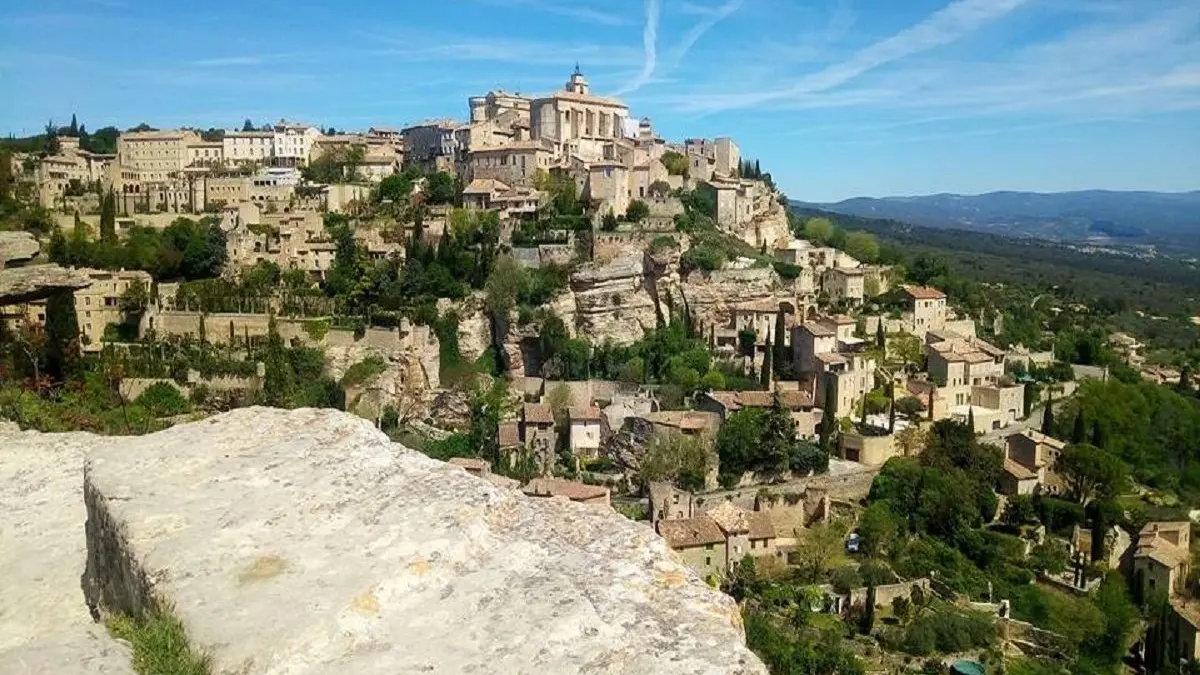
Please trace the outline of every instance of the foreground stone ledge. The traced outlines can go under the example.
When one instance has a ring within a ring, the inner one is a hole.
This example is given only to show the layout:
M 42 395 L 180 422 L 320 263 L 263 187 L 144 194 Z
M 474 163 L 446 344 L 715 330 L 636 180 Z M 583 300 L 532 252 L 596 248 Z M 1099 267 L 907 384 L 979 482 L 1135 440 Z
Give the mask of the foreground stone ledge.
M 766 668 L 745 648 L 738 609 L 730 598 L 710 589 L 673 557 L 652 530 L 610 511 L 552 499 L 528 498 L 394 444 L 365 421 L 334 411 L 252 408 L 97 448 L 88 455 L 85 474 L 89 596 L 103 610 L 136 614 L 169 604 L 186 625 L 194 647 L 212 652 L 215 673 L 315 675 L 329 673 L 461 673 L 762 674 Z
M 107 441 L 87 434 L 46 435 L 33 432 L 19 432 L 15 424 L 0 420 L 0 675 L 132 675 L 128 648 L 109 637 L 102 626 L 93 622 L 79 583 L 86 559 L 84 524 L 86 516 L 82 491 L 82 472 L 85 450 Z

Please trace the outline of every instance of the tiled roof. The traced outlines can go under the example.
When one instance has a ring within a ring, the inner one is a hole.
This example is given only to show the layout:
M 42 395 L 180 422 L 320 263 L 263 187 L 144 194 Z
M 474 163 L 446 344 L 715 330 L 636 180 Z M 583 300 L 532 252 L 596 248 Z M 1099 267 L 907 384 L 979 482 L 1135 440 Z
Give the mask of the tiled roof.
M 1048 445 L 1057 449 L 1065 449 L 1066 443 L 1035 430 L 1030 429 L 1019 433 L 1018 436 L 1023 436 L 1037 443 Z
M 762 511 L 748 512 L 747 518 L 749 526 L 749 537 L 752 539 L 771 539 L 776 537 L 775 533 L 774 524 L 769 513 Z
M 776 392 L 779 397 L 782 405 L 786 408 L 794 410 L 813 407 L 813 402 L 809 393 L 805 391 L 791 390 L 778 392 L 760 391 L 746 391 L 738 392 L 740 405 L 744 407 L 756 407 L 765 408 L 773 405 Z
M 523 489 L 526 495 L 543 497 L 550 496 L 562 496 L 574 501 L 587 501 L 607 496 L 609 493 L 607 488 L 583 483 L 554 478 L 536 478 L 528 483 Z
M 526 423 L 539 424 L 554 424 L 554 418 L 550 406 L 547 404 L 524 403 L 522 417 Z
M 449 460 L 449 464 L 462 467 L 468 470 L 473 470 L 482 472 L 490 470 L 490 465 L 486 460 L 475 458 L 456 457 Z
M 498 441 L 501 448 L 520 446 L 519 427 L 516 422 L 504 422 L 499 425 L 499 434 Z
M 806 322 L 801 326 L 814 336 L 831 336 L 836 335 L 836 326 L 820 321 L 815 322 Z
M 708 416 L 691 411 L 661 411 L 648 414 L 643 418 L 653 423 L 684 430 L 700 430 L 709 426 Z
M 722 531 L 729 535 L 745 533 L 749 532 L 750 527 L 746 511 L 726 500 L 706 512 L 706 515 L 715 521 Z
M 1004 471 L 1017 480 L 1028 480 L 1037 478 L 1037 473 L 1015 461 L 1010 459 L 1005 459 L 1004 464 Z
M 658 526 L 660 533 L 671 548 L 678 549 L 689 548 L 711 544 L 722 544 L 725 540 L 724 535 L 714 520 L 706 515 L 693 518 L 660 521 Z
M 491 194 L 497 192 L 507 192 L 511 190 L 509 186 L 498 180 L 493 179 L 477 178 L 464 188 L 463 194 Z
M 920 300 L 925 299 L 946 299 L 945 293 L 935 288 L 919 286 L 906 286 L 904 290 L 911 298 Z
M 595 406 L 588 406 L 584 407 L 571 407 L 569 411 L 570 420 L 573 421 L 599 422 L 601 418 L 601 412 L 599 408 Z

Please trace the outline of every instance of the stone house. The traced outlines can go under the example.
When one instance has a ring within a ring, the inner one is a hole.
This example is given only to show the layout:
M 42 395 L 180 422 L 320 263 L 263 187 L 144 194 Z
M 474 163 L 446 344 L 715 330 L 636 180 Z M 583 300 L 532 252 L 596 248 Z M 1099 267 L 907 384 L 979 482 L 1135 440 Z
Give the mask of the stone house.
M 199 135 L 189 130 L 165 130 L 158 131 L 124 132 L 118 136 L 116 166 L 137 173 L 137 181 L 143 183 L 160 183 L 176 177 L 191 163 L 191 155 L 188 148 L 201 142 Z
M 696 438 L 705 437 L 715 437 L 720 427 L 722 418 L 713 411 L 661 411 L 645 413 L 637 416 L 651 424 L 654 434 L 679 434 Z
M 767 409 L 773 406 L 777 395 L 783 407 L 788 410 L 796 426 L 797 437 L 810 438 L 815 432 L 815 425 L 820 416 L 814 413 L 814 403 L 810 392 L 793 389 L 776 391 L 714 391 L 697 393 L 695 405 L 697 410 L 716 414 L 723 425 L 729 414 L 745 408 Z
M 1063 483 L 1054 471 L 1054 466 L 1065 447 L 1065 443 L 1034 430 L 1026 430 L 1006 437 L 1006 474 L 1009 468 L 1009 462 L 1013 462 L 1013 476 L 1009 480 L 1009 486 L 1016 489 L 1021 487 L 1013 481 L 1029 481 L 1029 473 L 1034 474 L 1036 482 L 1034 488 L 1052 494 L 1062 493 Z M 1021 467 L 1024 471 L 1017 470 L 1017 466 Z M 1024 494 L 1018 491 L 1013 494 Z
M 754 557 L 774 557 L 783 555 L 775 547 L 775 529 L 767 512 L 745 510 L 727 501 L 723 501 L 702 515 L 681 519 L 660 520 L 656 524 L 657 530 L 671 548 L 677 552 L 686 563 L 702 575 L 723 576 L 746 555 Z
M 526 448 L 551 453 L 557 448 L 557 436 L 554 419 L 549 404 L 525 403 L 522 408 L 520 429 L 522 442 Z
M 905 294 L 911 303 L 913 333 L 919 337 L 923 337 L 928 330 L 942 330 L 945 326 L 947 315 L 947 296 L 941 291 L 935 288 L 919 286 L 904 286 Z
M 466 176 L 472 181 L 480 179 L 493 179 L 510 186 L 529 188 L 533 187 L 538 170 L 548 171 L 552 167 L 553 153 L 547 144 L 539 140 L 526 140 L 495 147 L 480 148 L 470 152 L 467 162 Z
M 1017 495 L 1034 495 L 1039 484 L 1039 472 L 1007 457 L 1004 461 L 1003 470 L 998 481 L 997 491 L 1001 494 L 1010 496 Z
M 822 291 L 834 302 L 845 300 L 856 303 L 861 303 L 864 297 L 866 271 L 860 268 L 846 267 L 835 267 L 826 270 L 822 276 Z
M 102 349 L 106 327 L 111 324 L 120 325 L 137 316 L 127 312 L 122 306 L 122 296 L 132 287 L 139 284 L 145 289 L 147 302 L 153 280 L 149 273 L 138 270 L 117 270 L 81 269 L 82 273 L 91 280 L 91 284 L 74 292 L 75 313 L 80 337 L 80 347 L 83 352 L 97 352 Z M 14 327 L 21 323 L 35 323 L 44 325 L 46 320 L 46 300 L 35 300 L 24 305 L 0 308 L 0 315 L 6 323 Z M 142 325 L 136 325 L 133 331 L 138 338 L 143 334 Z
M 1140 531 L 1135 547 L 1133 557 L 1133 570 L 1135 583 L 1141 590 L 1141 597 L 1148 598 L 1154 591 L 1163 591 L 1171 598 L 1184 593 L 1191 561 L 1190 544 L 1191 522 L 1150 522 Z
M 610 491 L 606 487 L 588 484 L 556 478 L 535 478 L 521 489 L 527 496 L 536 497 L 564 497 L 574 502 L 592 505 L 610 506 Z
M 227 131 L 222 138 L 222 157 L 229 164 L 251 165 L 268 163 L 274 155 L 274 133 L 270 131 Z
M 569 411 L 570 437 L 570 447 L 572 454 L 581 459 L 593 459 L 597 457 L 601 439 L 601 410 L 595 406 L 587 406 L 585 407 L 571 407 Z
M 844 459 L 862 464 L 866 466 L 881 466 L 886 463 L 888 459 L 899 455 L 894 434 L 876 435 L 868 435 L 852 431 L 839 434 L 839 441 L 843 454 Z
M 513 188 L 499 180 L 479 178 L 470 182 L 464 189 L 462 194 L 464 208 L 476 210 L 495 210 L 499 212 L 499 216 L 502 221 L 512 218 L 536 213 L 541 196 L 540 192 L 531 188 Z
M 62 204 L 67 192 L 73 181 L 80 186 L 109 181 L 110 166 L 114 163 L 115 156 L 95 154 L 79 147 L 79 138 L 69 137 L 59 137 L 60 150 L 58 154 L 45 157 L 37 162 L 35 178 L 38 190 L 39 203 L 46 207 L 54 207 Z

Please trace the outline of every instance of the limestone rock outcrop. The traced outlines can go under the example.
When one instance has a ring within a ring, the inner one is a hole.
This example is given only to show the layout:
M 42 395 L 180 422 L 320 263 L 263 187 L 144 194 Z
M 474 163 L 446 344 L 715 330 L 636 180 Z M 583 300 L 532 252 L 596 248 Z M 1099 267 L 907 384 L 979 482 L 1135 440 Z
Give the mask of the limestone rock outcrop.
M 438 343 L 434 340 L 427 343 L 385 348 L 375 345 L 360 344 L 328 346 L 324 349 L 329 376 L 340 381 L 349 367 L 369 358 L 379 358 L 385 365 L 386 370 L 346 390 L 347 408 L 369 419 L 377 419 L 388 405 L 394 407 L 402 421 L 427 418 L 433 401 L 434 391 L 440 386 Z
M 127 648 L 113 639 L 90 616 L 80 584 L 86 558 L 82 472 L 85 448 L 107 441 L 83 434 L 49 436 L 19 432 L 12 423 L 0 421 L 0 675 L 133 675 Z
M 528 498 L 394 444 L 365 421 L 336 411 L 250 408 L 118 443 L 83 435 L 45 436 L 42 444 L 88 454 L 83 484 L 87 509 L 88 588 L 103 611 L 137 612 L 170 602 L 195 646 L 211 650 L 214 675 L 417 673 L 765 674 L 764 665 L 745 647 L 737 605 L 707 586 L 675 557 L 652 530 L 606 509 L 559 500 Z
M 637 250 L 628 253 L 606 264 L 587 264 L 571 274 L 570 285 L 575 302 L 575 326 L 577 333 L 597 344 L 610 341 L 616 344 L 628 344 L 641 338 L 645 330 L 653 329 L 657 321 L 655 298 L 652 292 L 654 281 L 647 278 L 644 252 Z
M 710 273 L 694 272 L 687 276 L 681 284 L 681 290 L 690 310 L 702 326 L 723 325 L 728 322 L 731 308 L 743 303 L 773 298 L 780 289 L 779 278 L 771 267 L 737 270 L 718 270 Z
M 32 233 L 20 231 L 0 231 L 0 270 L 10 264 L 27 262 L 36 257 L 40 249 L 39 243 Z
M 0 269 L 0 305 L 18 304 L 48 297 L 60 291 L 73 291 L 90 286 L 92 281 L 86 274 L 79 270 L 64 268 L 57 265 L 47 264 Z

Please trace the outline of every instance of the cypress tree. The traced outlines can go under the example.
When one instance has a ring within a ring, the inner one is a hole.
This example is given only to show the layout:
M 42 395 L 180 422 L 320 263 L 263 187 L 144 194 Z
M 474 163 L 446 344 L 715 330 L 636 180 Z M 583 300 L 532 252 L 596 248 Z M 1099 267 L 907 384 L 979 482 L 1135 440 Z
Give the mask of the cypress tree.
M 1106 444 L 1106 438 L 1099 420 L 1095 420 L 1092 425 L 1091 444 L 1098 448 L 1104 448 Z
M 876 347 L 881 350 L 886 350 L 886 342 L 885 332 L 883 327 L 882 316 L 877 324 L 876 339 Z M 885 352 L 886 357 L 886 351 Z
M 975 420 L 973 410 L 973 406 L 968 405 L 969 409 L 966 425 L 973 435 L 975 432 Z
M 774 333 L 774 343 L 773 366 L 776 381 L 786 379 L 788 362 L 787 353 L 787 344 L 785 340 L 786 328 L 784 312 L 781 307 L 777 312 Z
M 117 240 L 115 225 L 116 211 L 116 200 L 115 193 L 110 189 L 102 200 L 100 219 L 100 237 L 102 242 L 106 244 L 115 244 Z
M 290 398 L 293 387 L 293 374 L 282 339 L 277 330 L 274 313 L 269 315 L 268 328 L 268 336 L 264 361 L 265 370 L 262 391 L 265 404 L 276 407 L 284 407 Z
M 889 396 L 890 400 L 889 411 L 889 418 L 888 433 L 892 435 L 895 431 L 896 410 L 895 381 L 889 382 Z
M 80 128 L 77 121 L 76 115 L 73 112 L 69 128 L 69 136 L 74 137 L 79 137 Z
M 62 381 L 75 371 L 79 358 L 79 341 L 78 326 L 74 303 L 74 294 L 70 291 L 61 291 L 49 297 L 46 302 L 45 334 L 46 338 L 46 373 L 54 379 Z
M 48 256 L 51 262 L 59 264 L 67 264 L 68 250 L 66 238 L 59 227 L 55 226 L 48 245 Z M 78 220 L 78 213 L 76 213 L 76 219 Z
M 934 420 L 934 406 L 937 390 L 936 384 L 931 383 L 931 387 L 929 396 L 928 417 L 929 422 Z
M 1071 438 L 1071 442 L 1076 444 L 1085 442 L 1087 439 L 1087 428 L 1082 407 L 1078 410 L 1074 421 L 1074 425 Z
M 205 315 L 202 311 L 199 315 L 198 334 L 199 341 L 202 345 L 207 343 L 206 334 L 206 326 Z
M 754 165 L 754 179 L 761 179 L 762 175 L 759 160 L 756 159 Z
M 765 345 L 764 354 L 764 358 L 760 378 L 760 385 L 763 390 L 770 390 L 772 371 L 773 365 L 772 363 L 773 349 L 771 340 L 768 338 Z
M 1192 390 L 1191 379 L 1192 371 L 1190 365 L 1184 365 L 1181 369 L 1178 387 L 1180 392 L 1186 394 L 1190 394 Z
M 1054 425 L 1053 406 L 1054 401 L 1053 396 L 1053 392 L 1051 392 L 1048 399 L 1044 412 L 1041 432 L 1048 436 L 1052 435 Z

